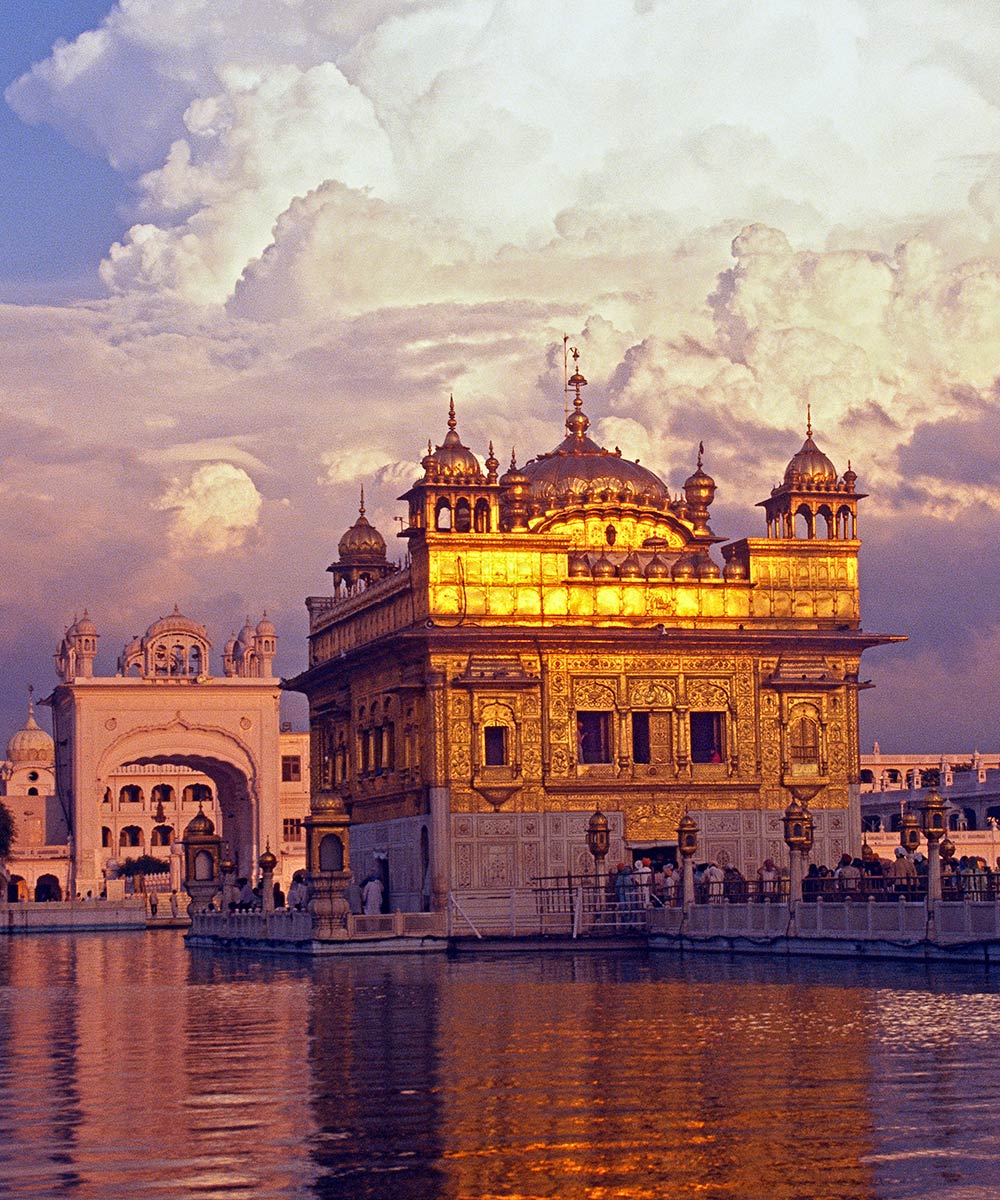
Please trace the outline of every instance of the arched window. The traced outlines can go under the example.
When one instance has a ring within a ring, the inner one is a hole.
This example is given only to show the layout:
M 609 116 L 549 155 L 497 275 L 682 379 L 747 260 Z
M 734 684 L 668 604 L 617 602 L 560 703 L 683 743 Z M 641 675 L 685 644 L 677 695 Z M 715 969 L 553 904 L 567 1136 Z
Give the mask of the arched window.
M 119 799 L 119 804 L 134 803 L 141 803 L 143 799 L 143 793 L 141 788 L 136 785 L 128 785 L 120 788 Z
M 101 832 L 101 843 L 103 848 L 111 848 L 112 844 L 112 833 L 110 828 L 106 826 L 103 826 Z
M 173 840 L 173 830 L 172 826 L 163 824 L 153 828 L 150 841 L 151 846 L 169 846 Z
M 151 796 L 151 804 L 154 806 L 159 803 L 166 805 L 172 804 L 174 800 L 174 790 L 171 785 L 163 784 L 159 784 L 152 789 Z
M 196 644 L 189 649 L 188 663 L 190 674 L 196 676 L 202 673 L 202 658 L 200 649 Z
M 467 498 L 461 498 L 456 502 L 454 527 L 456 532 L 461 533 L 467 533 L 471 531 L 472 523 L 472 513 L 470 503 Z
M 196 881 L 204 881 L 211 880 L 214 876 L 214 867 L 212 855 L 208 850 L 200 850 L 195 854 L 194 865 L 194 876 Z
M 792 722 L 790 730 L 790 760 L 793 765 L 801 767 L 817 767 L 820 759 L 820 745 L 819 728 L 816 721 L 808 717 L 800 717 Z
M 475 532 L 480 533 L 490 532 L 490 510 L 488 501 L 484 499 L 479 499 L 475 504 L 474 526 Z
M 187 785 L 182 794 L 183 803 L 191 803 L 210 804 L 212 801 L 212 789 L 207 785 L 199 783 Z
M 343 871 L 344 851 L 343 844 L 340 838 L 333 834 L 326 834 L 322 839 L 319 846 L 319 870 L 324 871 Z
M 869 769 L 862 769 L 860 773 L 860 779 L 861 783 L 870 784 L 874 784 L 874 773 Z
M 435 512 L 435 529 L 439 531 L 451 531 L 452 527 L 452 512 L 450 503 L 446 498 L 442 498 L 437 501 Z
M 794 514 L 793 536 L 805 539 L 812 539 L 815 535 L 815 529 L 813 513 L 808 505 L 801 504 Z
M 143 836 L 142 831 L 139 827 L 133 826 L 126 826 L 120 831 L 119 840 L 119 844 L 120 848 L 139 847 L 143 846 Z
M 39 796 L 39 791 L 37 787 L 29 787 L 27 790 L 27 795 L 32 796 Z

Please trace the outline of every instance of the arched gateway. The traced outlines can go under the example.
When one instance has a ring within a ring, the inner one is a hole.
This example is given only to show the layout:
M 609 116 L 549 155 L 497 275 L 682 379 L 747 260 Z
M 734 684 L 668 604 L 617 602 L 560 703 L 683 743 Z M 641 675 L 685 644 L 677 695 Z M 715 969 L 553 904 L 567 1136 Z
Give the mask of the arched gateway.
M 226 645 L 221 678 L 210 675 L 210 642 L 204 628 L 175 611 L 125 647 L 116 676 L 99 677 L 92 674 L 97 635 L 87 616 L 68 630 L 56 659 L 61 681 L 51 696 L 56 747 L 57 788 L 64 808 L 72 817 L 73 854 L 71 887 L 79 894 L 100 893 L 112 859 L 140 853 L 120 846 L 150 847 L 180 835 L 202 803 L 239 868 L 249 874 L 266 842 L 280 844 L 279 765 L 279 681 L 273 676 L 274 628 L 266 618 L 255 627 L 248 622 L 237 638 Z M 173 772 L 174 785 L 156 782 Z M 124 777 L 134 778 L 134 785 L 118 786 Z

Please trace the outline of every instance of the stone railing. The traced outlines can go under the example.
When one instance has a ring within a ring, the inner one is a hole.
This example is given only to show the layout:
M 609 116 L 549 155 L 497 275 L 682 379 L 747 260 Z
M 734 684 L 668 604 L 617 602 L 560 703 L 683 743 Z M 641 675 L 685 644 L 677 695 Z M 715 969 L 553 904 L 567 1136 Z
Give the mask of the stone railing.
M 277 910 L 273 913 L 249 912 L 220 913 L 216 912 L 197 913 L 193 916 L 190 934 L 192 938 L 206 937 L 230 941 L 309 942 L 316 938 L 311 913 L 288 910 Z M 400 938 L 445 937 L 445 914 L 430 913 L 398 912 L 391 914 L 367 915 L 348 915 L 346 922 L 346 939 L 352 941 Z
M 0 934 L 13 933 L 98 930 L 146 929 L 146 909 L 145 898 L 138 896 L 115 902 L 98 900 L 0 903 Z
M 900 941 L 909 942 L 928 940 L 944 945 L 955 942 L 1000 940 L 1000 901 L 938 901 L 930 911 L 924 901 L 897 900 L 826 903 L 821 899 L 814 902 L 796 904 L 793 912 L 787 903 L 740 904 L 716 903 L 691 905 L 688 909 L 652 909 L 648 915 L 649 935 L 698 940 L 717 938 L 756 939 L 821 939 L 858 942 Z

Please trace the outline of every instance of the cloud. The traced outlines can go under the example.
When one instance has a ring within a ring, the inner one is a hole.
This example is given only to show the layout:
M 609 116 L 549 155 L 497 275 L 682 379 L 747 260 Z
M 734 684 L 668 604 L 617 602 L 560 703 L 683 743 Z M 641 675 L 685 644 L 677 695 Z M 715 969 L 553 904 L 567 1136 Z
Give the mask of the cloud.
M 256 524 L 261 508 L 261 497 L 248 473 L 230 463 L 216 462 L 197 467 L 187 484 L 174 479 L 166 492 L 156 503 L 157 508 L 171 512 L 170 537 L 175 553 L 182 556 L 194 553 L 219 554 L 241 548 Z
M 971 553 L 967 513 L 987 543 L 994 535 L 996 466 L 990 459 L 1000 357 L 999 43 L 972 6 L 785 0 L 766 6 L 590 0 L 531 7 L 508 0 L 408 0 L 315 4 L 299 0 L 120 0 L 98 28 L 62 46 L 6 90 L 10 105 L 113 163 L 135 190 L 128 231 L 107 252 L 104 301 L 0 308 L 6 457 L 0 532 L 21 567 L 7 585 L 7 634 L 36 646 L 17 668 L 45 671 L 67 607 L 90 605 L 109 639 L 123 641 L 171 603 L 228 624 L 266 606 L 278 619 L 286 671 L 302 665 L 303 594 L 328 587 L 323 572 L 365 489 L 368 514 L 391 543 L 398 495 L 411 484 L 428 439 L 443 440 L 449 392 L 455 392 L 460 434 L 482 461 L 491 440 L 502 463 L 553 448 L 563 435 L 563 334 L 580 348 L 594 434 L 682 487 L 701 440 L 719 489 L 712 525 L 726 537 L 761 532 L 756 504 L 803 440 L 808 405 L 820 445 L 842 471 L 850 457 L 870 498 L 864 506 L 866 606 L 887 629 L 914 628 L 920 648 L 884 651 L 878 662 L 968 661 L 969 631 L 934 606 L 932 581 Z M 989 625 L 985 583 L 963 613 L 963 621 Z M 899 712 L 908 729 L 934 731 L 936 716 Z

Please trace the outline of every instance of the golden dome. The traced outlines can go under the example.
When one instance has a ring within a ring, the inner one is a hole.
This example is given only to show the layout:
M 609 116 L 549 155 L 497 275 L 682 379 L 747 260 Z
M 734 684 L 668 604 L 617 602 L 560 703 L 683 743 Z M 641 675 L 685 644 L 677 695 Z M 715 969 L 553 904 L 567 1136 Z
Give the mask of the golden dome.
M 13 764 L 33 763 L 51 765 L 54 761 L 54 743 L 52 737 L 36 723 L 34 716 L 33 702 L 29 700 L 29 713 L 25 725 L 12 736 L 7 747 L 7 758 Z
M 446 482 L 451 479 L 462 480 L 483 480 L 483 475 L 479 462 L 474 453 L 462 443 L 457 431 L 454 402 L 451 397 L 449 407 L 448 430 L 443 443 L 427 456 L 423 461 L 427 477 Z
M 277 858 L 270 850 L 268 840 L 265 850 L 258 858 L 258 866 L 262 872 L 273 872 L 276 867 L 278 862 Z
M 806 438 L 801 448 L 792 458 L 787 465 L 784 476 L 784 483 L 794 487 L 836 484 L 838 479 L 838 472 L 829 458 L 819 450 L 812 438 L 811 413 L 807 418 Z
M 586 435 L 591 423 L 582 409 L 580 389 L 588 381 L 577 371 L 568 381 L 575 388 L 574 407 L 566 421 L 567 437 L 551 452 L 539 455 L 524 466 L 523 472 L 531 485 L 533 499 L 545 507 L 558 503 L 616 501 L 625 500 L 662 509 L 668 506 L 670 498 L 666 484 L 651 471 L 621 456 L 620 450 L 610 451 L 599 446 Z
M 203 812 L 201 805 L 199 805 L 199 811 L 189 823 L 185 829 L 184 834 L 184 838 L 209 836 L 214 834 L 214 824 L 210 818 Z
M 347 564 L 358 563 L 384 562 L 386 558 L 386 544 L 380 532 L 368 522 L 365 515 L 364 492 L 362 487 L 358 519 L 344 534 L 340 540 L 338 547 L 340 561 Z

